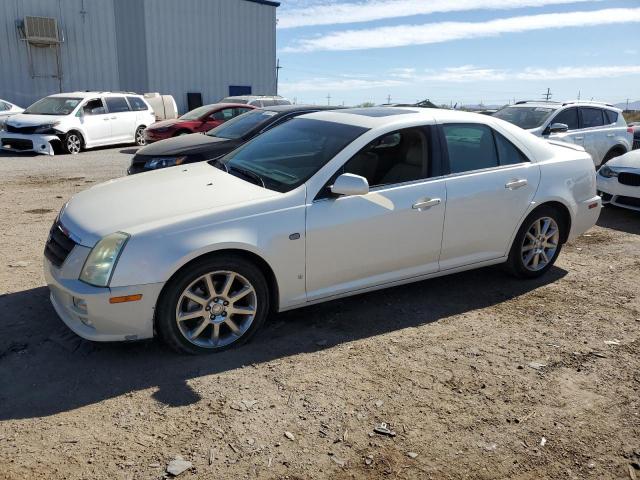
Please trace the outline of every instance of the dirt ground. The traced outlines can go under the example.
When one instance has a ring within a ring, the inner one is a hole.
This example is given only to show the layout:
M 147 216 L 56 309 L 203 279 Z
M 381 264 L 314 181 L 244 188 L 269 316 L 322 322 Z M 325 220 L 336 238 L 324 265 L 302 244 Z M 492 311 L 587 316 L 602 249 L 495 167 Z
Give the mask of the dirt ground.
M 42 248 L 49 228 L 63 202 L 76 191 L 124 173 L 132 149 L 121 148 L 84 153 L 76 157 L 0 157 L 0 457 L 0 479 L 162 479 L 168 463 L 179 456 L 193 464 L 179 479 L 396 479 L 640 479 L 640 213 L 605 208 L 596 228 L 563 249 L 557 264 L 544 279 L 518 282 L 494 267 L 372 293 L 275 316 L 249 345 L 218 355 L 197 357 L 177 356 L 155 341 L 121 344 L 93 344 L 69 333 L 50 306 L 41 271 Z M 383 422 L 395 433 L 394 437 L 373 433 L 374 426 Z

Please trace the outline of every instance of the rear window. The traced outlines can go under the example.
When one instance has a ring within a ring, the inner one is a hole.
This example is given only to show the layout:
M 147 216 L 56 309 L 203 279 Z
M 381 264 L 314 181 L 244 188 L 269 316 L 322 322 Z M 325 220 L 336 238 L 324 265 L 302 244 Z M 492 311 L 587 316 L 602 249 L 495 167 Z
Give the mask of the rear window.
M 493 114 L 493 116 L 511 123 L 523 129 L 532 129 L 541 126 L 546 120 L 555 110 L 555 109 L 547 107 L 525 107 L 515 106 L 513 107 L 506 107 Z
M 127 97 L 130 106 L 133 111 L 143 111 L 148 110 L 147 104 L 140 98 L 136 97 L 130 97 Z
M 105 100 L 108 107 L 109 112 L 112 113 L 125 112 L 130 110 L 127 102 L 124 97 L 106 97 Z

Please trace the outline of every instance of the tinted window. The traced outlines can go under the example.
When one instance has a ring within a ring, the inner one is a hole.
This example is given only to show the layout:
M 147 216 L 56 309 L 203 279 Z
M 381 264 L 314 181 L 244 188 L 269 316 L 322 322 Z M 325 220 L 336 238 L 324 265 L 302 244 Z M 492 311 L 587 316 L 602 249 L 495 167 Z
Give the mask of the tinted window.
M 127 101 L 128 100 L 132 110 L 135 111 L 143 111 L 148 110 L 148 106 L 147 105 L 141 98 L 135 97 L 127 97 Z
M 310 119 L 296 118 L 267 131 L 225 156 L 221 161 L 230 173 L 258 184 L 253 177 L 257 175 L 263 180 L 266 187 L 281 192 L 285 192 L 297 187 L 306 181 L 339 152 L 367 130 L 366 128 Z
M 286 100 L 275 100 L 275 104 L 278 105 L 290 105 L 291 103 L 290 101 Z
M 559 123 L 566 124 L 570 130 L 579 129 L 578 108 L 570 108 L 561 112 L 552 119 L 551 123 Z
M 7 104 L 1 101 L 0 102 L 0 111 L 6 111 L 10 109 L 11 107 Z
M 554 112 L 554 108 L 544 107 L 536 107 L 532 106 L 528 107 L 522 106 L 514 106 L 512 107 L 505 107 L 492 115 L 496 117 L 509 122 L 524 129 L 529 129 L 536 128 L 542 125 L 549 116 Z
M 110 113 L 114 113 L 123 112 L 129 111 L 129 106 L 127 102 L 124 97 L 106 97 L 105 100 Z
M 83 107 L 83 111 L 84 115 L 98 115 L 106 113 L 103 103 L 101 99 L 94 99 L 87 102 Z
M 499 166 L 495 143 L 493 137 L 492 131 L 488 126 L 477 124 L 451 124 L 443 126 L 445 136 L 448 150 L 450 173 L 458 173 Z
M 248 108 L 244 108 L 239 107 L 235 108 L 235 115 L 233 116 L 237 116 L 248 112 L 252 110 L 253 109 Z
M 601 109 L 593 108 L 581 108 L 582 122 L 582 128 L 587 128 L 600 126 L 604 125 L 603 115 L 603 111 Z
M 234 117 L 234 113 L 235 109 L 233 108 L 225 108 L 225 109 L 218 111 L 211 115 L 212 120 L 222 121 L 226 121 Z
M 253 110 L 245 114 L 237 117 L 207 132 L 207 135 L 230 139 L 237 139 L 242 137 L 270 120 L 276 115 L 276 112 L 259 110 Z
M 23 113 L 26 114 L 53 115 L 68 115 L 72 113 L 81 101 L 81 98 L 59 97 L 47 97 L 40 100 L 28 107 Z
M 494 135 L 496 143 L 500 165 L 509 165 L 523 163 L 530 160 L 514 145 L 502 135 L 494 131 Z
M 389 134 L 379 138 L 348 161 L 335 177 L 343 173 L 351 173 L 365 177 L 368 181 L 370 186 L 390 185 L 427 178 L 430 174 L 430 164 L 428 156 L 428 140 L 424 130 L 419 128 L 412 128 Z
M 611 110 L 604 110 L 608 124 L 612 124 L 617 123 L 618 119 L 618 113 Z

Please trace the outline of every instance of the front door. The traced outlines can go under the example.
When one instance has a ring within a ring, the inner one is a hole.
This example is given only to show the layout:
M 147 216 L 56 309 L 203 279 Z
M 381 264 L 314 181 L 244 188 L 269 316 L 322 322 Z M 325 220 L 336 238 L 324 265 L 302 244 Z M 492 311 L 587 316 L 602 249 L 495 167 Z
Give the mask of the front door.
M 441 270 L 449 269 L 504 257 L 508 252 L 512 238 L 531 202 L 539 184 L 540 172 L 538 165 L 529 162 L 525 155 L 514 145 L 502 135 L 483 124 L 444 124 L 443 129 L 448 152 L 450 175 L 446 180 L 447 200 L 440 265 Z
M 308 301 L 435 272 L 438 270 L 446 197 L 445 183 L 442 177 L 434 178 L 428 129 L 413 128 L 386 135 L 371 144 L 346 163 L 334 176 L 332 180 L 342 173 L 353 173 L 367 178 L 371 190 L 367 195 L 333 197 L 324 190 L 307 206 L 306 240 L 307 258 L 306 284 Z

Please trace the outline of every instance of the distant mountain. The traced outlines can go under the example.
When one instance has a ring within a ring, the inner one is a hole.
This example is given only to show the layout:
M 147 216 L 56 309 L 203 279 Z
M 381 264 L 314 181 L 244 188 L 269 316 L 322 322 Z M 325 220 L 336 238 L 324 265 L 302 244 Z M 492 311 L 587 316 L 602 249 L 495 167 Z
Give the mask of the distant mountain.
M 640 100 L 632 102 L 629 102 L 628 107 L 629 110 L 636 111 L 640 111 Z M 614 105 L 617 108 L 623 109 L 623 110 L 627 109 L 627 104 L 626 102 L 622 102 Z

